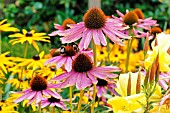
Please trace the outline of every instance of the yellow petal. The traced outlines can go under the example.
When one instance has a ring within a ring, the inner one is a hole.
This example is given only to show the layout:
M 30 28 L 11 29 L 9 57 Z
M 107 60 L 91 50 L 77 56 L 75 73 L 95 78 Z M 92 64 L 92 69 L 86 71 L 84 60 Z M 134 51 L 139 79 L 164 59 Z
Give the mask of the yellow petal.
M 39 52 L 39 48 L 35 41 L 32 41 L 32 43 L 35 49 Z

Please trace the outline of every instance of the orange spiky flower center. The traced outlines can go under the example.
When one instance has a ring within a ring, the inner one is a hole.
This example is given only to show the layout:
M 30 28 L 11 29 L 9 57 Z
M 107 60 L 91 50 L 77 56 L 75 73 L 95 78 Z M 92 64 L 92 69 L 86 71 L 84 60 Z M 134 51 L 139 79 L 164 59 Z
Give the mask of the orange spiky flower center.
M 83 18 L 83 20 L 85 24 L 86 28 L 93 29 L 98 29 L 104 27 L 104 26 L 106 22 L 106 17 L 103 11 L 99 8 L 94 7 L 94 8 L 89 9 L 85 14 Z
M 69 18 L 67 19 L 65 19 L 62 24 L 63 28 L 64 26 L 64 30 L 66 30 L 70 28 L 66 25 L 71 24 L 75 24 L 77 23 L 73 20 Z
M 144 15 L 141 9 L 137 8 L 133 11 L 137 14 L 137 15 L 139 19 L 145 19 L 144 16 Z
M 74 71 L 79 72 L 86 72 L 92 69 L 93 67 L 93 63 L 90 57 L 87 55 L 83 53 L 82 53 L 78 55 L 73 62 L 72 66 L 73 66 Z
M 138 22 L 138 17 L 136 13 L 133 12 L 135 11 L 131 11 L 127 13 L 126 13 L 123 19 L 123 22 L 127 25 L 131 25 Z
M 151 28 L 151 34 L 155 34 L 154 35 L 158 33 L 161 33 L 162 31 L 162 29 L 158 27 L 155 27 Z
M 47 82 L 45 78 L 40 75 L 34 75 L 36 76 L 32 78 L 30 82 L 31 89 L 34 91 L 41 91 L 46 89 L 47 87 Z

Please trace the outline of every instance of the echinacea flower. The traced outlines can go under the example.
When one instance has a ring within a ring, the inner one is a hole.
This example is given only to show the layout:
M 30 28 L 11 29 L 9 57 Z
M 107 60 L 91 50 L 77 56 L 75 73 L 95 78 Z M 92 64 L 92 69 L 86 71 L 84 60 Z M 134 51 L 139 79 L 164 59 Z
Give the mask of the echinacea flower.
M 32 44 L 35 49 L 39 52 L 39 48 L 36 42 L 36 41 L 49 42 L 51 41 L 46 39 L 49 39 L 50 37 L 44 35 L 47 33 L 35 33 L 34 29 L 33 31 L 32 29 L 29 33 L 27 30 L 24 29 L 22 30 L 23 34 L 19 33 L 13 34 L 14 35 L 9 35 L 10 38 L 15 38 L 11 40 L 10 39 L 10 44 L 11 42 L 13 46 L 14 45 L 18 43 L 24 44 L 22 43 L 27 42 L 30 44 Z
M 108 90 L 113 94 L 117 96 L 119 94 L 115 91 L 116 85 L 114 82 L 114 81 L 102 79 L 97 78 L 98 82 L 96 85 L 97 91 L 97 95 L 99 98 L 102 97 L 102 94 L 107 94 L 107 90 Z M 90 90 L 93 90 L 93 87 L 91 87 Z
M 56 69 L 57 69 L 63 66 L 64 64 L 64 66 L 67 71 L 71 71 L 72 67 L 72 61 L 74 58 L 78 50 L 78 48 L 76 44 L 71 43 L 71 45 L 65 46 L 63 44 L 60 48 L 60 52 L 61 54 L 62 55 L 56 56 L 50 59 L 45 62 L 45 65 L 49 64 L 51 65 L 56 64 Z
M 58 99 L 52 96 L 53 97 L 47 98 L 43 98 L 41 102 L 41 107 L 43 108 L 49 105 L 50 107 L 54 107 L 55 106 L 60 108 L 64 110 L 68 110 L 67 109 L 64 103 L 64 100 L 60 99 Z
M 5 31 L 3 32 L 7 32 L 11 31 L 16 32 L 20 30 L 14 27 L 9 27 L 12 25 L 8 23 L 7 24 L 7 19 L 3 19 L 5 20 L 0 21 L 0 32 Z
M 107 45 L 106 38 L 105 36 L 109 36 L 108 37 L 111 41 L 121 45 L 124 45 L 121 39 L 119 38 L 125 38 L 129 39 L 130 37 L 122 33 L 123 32 L 119 31 L 126 28 L 122 27 L 122 23 L 118 23 L 118 21 L 106 17 L 104 13 L 101 9 L 93 7 L 86 12 L 83 18 L 83 22 L 77 23 L 78 24 L 73 24 L 67 25 L 71 28 L 65 31 L 66 36 L 62 37 L 61 39 L 62 43 L 68 43 L 73 42 L 81 38 L 82 36 L 82 38 L 79 44 L 79 48 L 80 50 L 87 49 L 93 37 L 93 39 L 95 44 L 97 45 L 101 45 L 101 44 L 105 46 Z
M 170 72 L 161 72 L 159 75 L 159 79 L 158 83 L 165 91 L 169 88 L 168 83 L 170 79 Z
M 76 85 L 77 89 L 83 89 L 93 84 L 97 84 L 98 80 L 95 78 L 97 77 L 101 79 L 112 78 L 118 77 L 117 76 L 117 74 L 110 73 L 112 72 L 119 71 L 121 70 L 117 67 L 108 66 L 106 67 L 95 67 L 92 60 L 87 54 L 83 53 L 79 53 L 73 61 L 72 66 L 72 70 L 70 72 L 66 72 L 62 74 L 59 75 L 53 79 L 52 80 L 62 81 L 61 83 L 57 84 L 56 83 L 56 87 L 64 87 Z
M 29 89 L 19 92 L 16 93 L 25 93 L 22 96 L 15 100 L 15 104 L 16 103 L 20 102 L 26 99 L 29 100 L 28 104 L 30 104 L 34 102 L 35 100 L 37 104 L 38 103 L 42 100 L 43 96 L 52 96 L 58 99 L 62 98 L 61 97 L 58 93 L 52 90 L 53 86 L 51 83 L 47 83 L 46 79 L 40 75 L 35 75 L 30 82 L 31 89 L 30 87 Z
M 107 103 L 111 105 L 113 109 L 113 112 L 116 113 L 132 113 L 134 111 L 138 111 L 137 113 L 143 112 L 142 111 L 142 107 L 144 106 L 141 106 L 146 104 L 146 100 L 145 95 L 144 93 L 138 93 L 140 94 L 136 94 L 129 96 L 125 97 L 121 97 L 117 96 L 110 98 Z
M 147 30 L 149 31 L 151 28 L 151 26 L 157 26 L 159 25 L 155 23 L 157 22 L 156 20 L 152 20 L 152 18 L 145 18 L 143 12 L 138 8 L 132 11 L 129 11 L 127 10 L 125 15 L 120 12 L 117 10 L 116 10 L 118 15 L 120 16 L 119 18 L 114 16 L 113 14 L 112 17 L 116 20 L 120 22 L 118 23 L 123 23 L 124 26 L 128 26 L 132 27 L 132 32 L 134 33 L 135 37 L 142 38 L 146 36 L 148 34 L 138 29 L 142 29 Z M 129 34 L 129 31 L 126 30 L 125 32 L 128 34 Z
M 62 24 L 63 25 L 55 24 L 54 25 L 54 26 L 56 30 L 57 31 L 55 31 L 48 35 L 50 36 L 54 36 L 59 35 L 61 36 L 65 33 L 63 32 L 69 28 L 67 25 L 70 24 L 75 24 L 75 21 L 69 18 L 68 18 L 64 20 Z

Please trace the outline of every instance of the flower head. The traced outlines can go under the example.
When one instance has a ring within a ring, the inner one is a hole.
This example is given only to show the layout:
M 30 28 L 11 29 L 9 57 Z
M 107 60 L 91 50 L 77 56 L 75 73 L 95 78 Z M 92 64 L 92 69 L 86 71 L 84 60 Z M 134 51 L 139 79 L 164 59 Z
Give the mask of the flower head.
M 62 81 L 61 83 L 57 84 L 56 83 L 56 87 L 64 87 L 76 85 L 77 88 L 79 89 L 83 89 L 93 84 L 97 84 L 98 80 L 95 78 L 97 77 L 101 79 L 109 78 L 113 78 L 117 77 L 117 75 L 110 72 L 120 71 L 120 69 L 116 67 L 110 67 L 112 66 L 106 67 L 95 67 L 92 60 L 88 55 L 84 53 L 81 53 L 77 55 L 72 64 L 72 70 L 70 72 L 66 72 L 60 75 L 59 75 L 52 80 L 55 80 Z
M 123 32 L 119 31 L 126 28 L 122 27 L 122 24 L 110 18 L 107 18 L 102 10 L 98 8 L 94 7 L 93 7 L 86 12 L 83 18 L 83 22 L 82 22 L 75 24 L 67 25 L 71 28 L 65 31 L 65 36 L 61 38 L 62 43 L 68 43 L 73 42 L 81 38 L 82 37 L 81 42 L 80 40 L 79 46 L 80 50 L 87 49 L 93 37 L 93 39 L 95 44 L 97 45 L 101 45 L 101 44 L 105 46 L 107 44 L 105 35 L 108 36 L 109 39 L 114 42 L 121 45 L 124 45 L 120 38 L 127 38 L 129 39 L 130 37 L 122 33 Z
M 16 32 L 20 30 L 14 27 L 9 27 L 12 25 L 8 23 L 7 24 L 7 19 L 3 19 L 5 20 L 0 21 L 0 32 L 5 31 L 3 32 L 7 32 L 11 31 Z
M 52 96 L 56 98 L 60 99 L 61 97 L 58 93 L 52 90 L 53 86 L 53 85 L 47 82 L 45 78 L 40 75 L 36 75 L 31 79 L 30 84 L 31 88 L 28 89 L 17 93 L 25 93 L 22 96 L 15 100 L 15 104 L 16 103 L 20 102 L 26 99 L 29 100 L 28 104 L 30 104 L 35 101 L 37 102 L 35 103 L 39 103 L 42 100 L 43 96 Z
M 55 24 L 54 25 L 54 26 L 56 30 L 57 31 L 55 31 L 48 35 L 50 36 L 54 36 L 58 35 L 63 36 L 65 29 L 66 31 L 69 27 L 68 28 L 68 24 L 73 24 L 77 23 L 73 20 L 69 18 L 68 18 L 64 20 L 62 24 L 63 25 Z
M 18 43 L 24 44 L 22 43 L 27 42 L 30 44 L 33 44 L 34 48 L 38 51 L 39 51 L 39 48 L 36 42 L 37 41 L 50 42 L 50 40 L 46 40 L 50 38 L 50 37 L 44 35 L 47 33 L 36 33 L 34 32 L 36 31 L 32 30 L 29 32 L 24 29 L 22 30 L 23 34 L 19 33 L 13 34 L 14 35 L 9 35 L 10 38 L 16 38 L 11 40 L 10 39 L 10 44 L 11 42 L 13 46 L 15 44 Z
M 64 100 L 56 98 L 52 96 L 53 97 L 47 98 L 42 99 L 41 104 L 42 109 L 43 108 L 49 105 L 51 107 L 56 106 L 64 110 L 67 110 L 66 106 L 64 104 Z

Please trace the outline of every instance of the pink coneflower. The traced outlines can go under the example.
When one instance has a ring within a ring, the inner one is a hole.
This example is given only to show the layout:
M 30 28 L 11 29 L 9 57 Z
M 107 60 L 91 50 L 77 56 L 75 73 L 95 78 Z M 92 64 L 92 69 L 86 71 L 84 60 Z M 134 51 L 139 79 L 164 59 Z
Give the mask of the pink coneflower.
M 60 55 L 58 56 L 56 56 L 52 58 L 45 62 L 45 65 L 49 64 L 53 65 L 51 64 L 56 64 L 56 69 L 57 69 L 63 66 L 64 65 L 66 70 L 69 72 L 70 70 L 71 72 L 72 66 L 72 60 L 73 60 L 75 56 L 77 51 L 78 51 L 78 48 L 76 44 L 71 44 L 73 45 L 64 46 L 64 45 L 60 47 Z
M 98 8 L 90 8 L 85 14 L 83 18 L 83 22 L 77 23 L 78 24 L 73 24 L 67 25 L 71 28 L 65 31 L 66 36 L 62 37 L 61 39 L 62 43 L 68 43 L 76 41 L 82 37 L 81 42 L 80 40 L 79 46 L 80 50 L 87 49 L 93 37 L 93 39 L 95 44 L 98 45 L 102 45 L 106 46 L 107 44 L 105 35 L 108 36 L 109 39 L 114 42 L 121 45 L 124 45 L 121 39 L 119 38 L 131 38 L 123 33 L 119 31 L 126 28 L 122 27 L 122 23 L 117 23 L 119 22 L 110 18 L 107 18 L 102 10 Z
M 116 87 L 116 85 L 112 82 L 108 80 L 101 79 L 97 78 L 98 82 L 96 86 L 97 90 L 97 95 L 98 97 L 102 97 L 103 92 L 105 94 L 107 94 L 107 89 L 112 93 L 117 96 L 119 94 L 114 90 Z
M 62 24 L 63 25 L 55 24 L 54 25 L 54 26 L 56 30 L 57 31 L 55 31 L 48 35 L 51 36 L 56 36 L 57 35 L 64 36 L 64 31 L 68 29 L 69 27 L 66 25 L 71 24 L 75 24 L 75 21 L 69 18 L 67 19 L 65 19 Z
M 43 98 L 41 102 L 41 107 L 43 108 L 49 105 L 51 107 L 56 106 L 64 110 L 68 110 L 67 109 L 65 105 L 63 100 L 62 99 L 54 98 L 56 97 L 52 97 L 48 98 Z
M 30 100 L 29 101 L 28 104 L 30 104 L 35 101 L 37 102 L 35 103 L 39 103 L 42 100 L 43 96 L 52 96 L 59 99 L 62 97 L 56 92 L 55 92 L 51 89 L 49 88 L 53 88 L 53 85 L 51 84 L 47 84 L 47 82 L 45 78 L 40 75 L 35 75 L 30 82 L 31 89 L 30 87 L 29 89 L 19 92 L 16 93 L 24 93 L 23 95 L 16 100 L 15 99 L 15 103 L 21 102 L 22 101 L 26 99 Z
M 148 34 L 142 31 L 137 29 L 137 28 L 141 28 L 145 30 L 151 30 L 151 26 L 157 26 L 159 25 L 155 23 L 157 22 L 156 20 L 152 20 L 152 18 L 144 18 L 144 16 L 143 12 L 139 9 L 138 8 L 132 11 L 129 11 L 127 10 L 125 15 L 120 12 L 117 9 L 117 13 L 120 17 L 121 18 L 115 17 L 116 16 L 112 15 L 113 18 L 121 23 L 123 23 L 124 26 L 128 26 L 132 27 L 132 31 L 135 35 L 136 37 L 141 38 L 145 37 Z M 126 31 L 127 33 L 128 35 L 128 31 Z
M 117 67 L 113 67 L 109 66 L 105 67 L 94 67 L 93 63 L 91 59 L 88 55 L 84 53 L 81 53 L 77 55 L 72 64 L 72 70 L 70 72 L 66 72 L 60 75 L 59 75 L 52 80 L 55 80 L 62 81 L 61 83 L 57 84 L 56 83 L 56 87 L 64 87 L 76 85 L 77 89 L 81 89 L 79 90 L 86 88 L 88 86 L 92 85 L 92 83 L 95 84 L 97 84 L 98 80 L 95 78 L 97 77 L 101 79 L 112 78 L 118 77 L 117 76 L 117 75 L 110 72 L 120 71 L 121 70 Z

